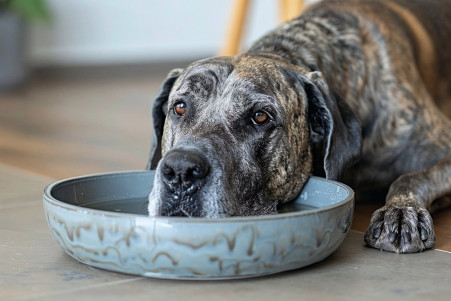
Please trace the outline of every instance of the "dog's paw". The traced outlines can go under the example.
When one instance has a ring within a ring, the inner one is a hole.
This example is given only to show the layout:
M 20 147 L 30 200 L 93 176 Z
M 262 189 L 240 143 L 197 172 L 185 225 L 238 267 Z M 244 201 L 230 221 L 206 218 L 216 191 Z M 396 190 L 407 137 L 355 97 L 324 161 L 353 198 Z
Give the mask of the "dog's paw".
M 370 225 L 364 236 L 366 244 L 377 249 L 399 253 L 408 253 L 419 252 L 425 249 L 432 248 L 435 242 L 435 234 L 431 215 L 427 210 L 418 206 L 400 206 L 395 204 L 391 204 L 383 207 L 375 211 L 371 218 Z

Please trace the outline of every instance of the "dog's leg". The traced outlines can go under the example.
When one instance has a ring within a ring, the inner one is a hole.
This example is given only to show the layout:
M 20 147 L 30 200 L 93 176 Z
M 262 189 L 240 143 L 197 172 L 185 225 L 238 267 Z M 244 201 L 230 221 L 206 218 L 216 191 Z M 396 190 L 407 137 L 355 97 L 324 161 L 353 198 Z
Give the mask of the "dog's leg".
M 365 235 L 365 241 L 369 246 L 383 250 L 399 253 L 405 253 L 418 252 L 428 248 L 432 248 L 435 242 L 435 234 L 432 219 L 428 210 L 435 206 L 431 206 L 434 201 L 440 198 L 451 194 L 451 156 L 447 156 L 430 168 L 406 174 L 399 177 L 391 186 L 386 198 L 386 205 L 373 213 L 368 230 Z

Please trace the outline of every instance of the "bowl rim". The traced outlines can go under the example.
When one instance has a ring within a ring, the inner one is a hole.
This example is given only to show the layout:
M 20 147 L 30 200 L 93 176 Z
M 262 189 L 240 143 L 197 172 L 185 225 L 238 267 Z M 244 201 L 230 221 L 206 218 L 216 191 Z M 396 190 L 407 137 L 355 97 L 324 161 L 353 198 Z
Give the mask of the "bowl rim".
M 125 219 L 136 219 L 147 220 L 155 222 L 166 222 L 201 223 L 229 223 L 256 222 L 287 219 L 316 214 L 335 209 L 344 205 L 350 202 L 354 203 L 354 190 L 347 185 L 340 182 L 315 176 L 310 176 L 309 178 L 331 183 L 341 187 L 347 191 L 348 195 L 345 199 L 330 206 L 293 212 L 281 213 L 270 215 L 248 216 L 239 216 L 212 218 L 196 217 L 181 217 L 159 216 L 149 216 L 140 214 L 119 212 L 108 211 L 78 206 L 64 202 L 53 197 L 51 193 L 54 188 L 59 185 L 75 181 L 86 180 L 100 176 L 104 177 L 108 177 L 137 174 L 144 174 L 154 172 L 153 170 L 126 170 L 121 171 L 89 174 L 62 179 L 49 184 L 44 190 L 43 200 L 44 204 L 44 209 L 47 213 L 46 203 L 68 210 L 78 212 L 89 215 L 99 215 L 105 217 Z

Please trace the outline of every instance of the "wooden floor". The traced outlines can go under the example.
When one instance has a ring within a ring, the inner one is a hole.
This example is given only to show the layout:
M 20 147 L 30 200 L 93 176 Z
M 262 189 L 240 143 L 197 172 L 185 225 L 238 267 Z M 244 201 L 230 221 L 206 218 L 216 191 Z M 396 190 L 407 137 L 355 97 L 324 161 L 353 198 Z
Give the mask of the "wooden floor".
M 0 163 L 9 165 L 54 179 L 58 179 L 87 174 L 122 170 L 143 169 L 146 164 L 149 148 L 151 133 L 149 113 L 151 102 L 166 74 L 174 66 L 160 67 L 138 72 L 125 72 L 118 70 L 111 72 L 81 72 L 77 75 L 73 73 L 44 73 L 36 77 L 25 87 L 18 91 L 0 94 Z M 451 208 L 433 215 L 437 237 L 437 249 L 451 251 Z M 369 222 L 370 215 L 381 204 L 357 204 L 353 226 L 354 230 L 364 232 Z

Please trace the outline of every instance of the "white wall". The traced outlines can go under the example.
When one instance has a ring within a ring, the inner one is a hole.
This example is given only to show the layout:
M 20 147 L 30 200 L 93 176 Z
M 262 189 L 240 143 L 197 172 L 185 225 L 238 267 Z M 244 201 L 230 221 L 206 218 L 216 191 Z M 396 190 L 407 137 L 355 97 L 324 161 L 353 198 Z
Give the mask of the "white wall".
M 103 64 L 149 62 L 161 60 L 179 60 L 212 56 L 218 54 L 224 41 L 233 1 L 228 0 L 81 0 L 47 0 L 54 17 L 53 24 L 35 26 L 31 28 L 30 41 L 30 60 L 33 65 L 42 66 L 98 65 Z M 248 45 L 269 30 L 278 24 L 278 0 L 253 0 L 251 6 L 244 45 Z

